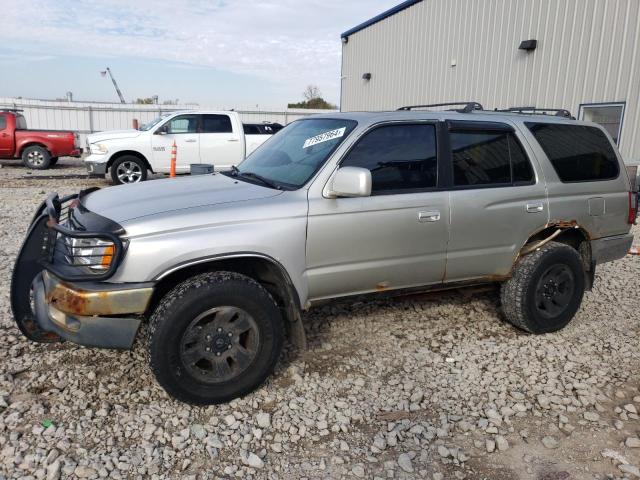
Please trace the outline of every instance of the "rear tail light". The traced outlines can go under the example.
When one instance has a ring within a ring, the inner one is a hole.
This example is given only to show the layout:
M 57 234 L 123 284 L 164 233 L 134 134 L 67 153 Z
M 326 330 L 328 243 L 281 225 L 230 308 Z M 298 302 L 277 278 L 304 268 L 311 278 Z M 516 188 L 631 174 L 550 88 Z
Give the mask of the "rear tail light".
M 629 191 L 629 199 L 628 220 L 628 224 L 635 224 L 635 222 L 638 210 L 638 192 Z

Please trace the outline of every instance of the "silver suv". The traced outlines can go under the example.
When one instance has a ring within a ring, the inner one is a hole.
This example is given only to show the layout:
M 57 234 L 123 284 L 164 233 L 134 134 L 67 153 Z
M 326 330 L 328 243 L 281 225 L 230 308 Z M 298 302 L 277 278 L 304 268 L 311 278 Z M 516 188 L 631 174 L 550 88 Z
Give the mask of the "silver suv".
M 624 257 L 633 241 L 629 230 L 636 217 L 636 202 L 624 164 L 605 129 L 595 124 L 575 121 L 565 112 L 485 111 L 472 102 L 452 112 L 408 108 L 396 112 L 328 114 L 296 121 L 279 132 L 232 171 L 85 191 L 63 199 L 52 193 L 35 214 L 12 275 L 12 306 L 16 322 L 26 337 L 39 342 L 69 341 L 95 347 L 131 348 L 141 322 L 148 322 L 150 365 L 159 383 L 175 398 L 197 404 L 221 403 L 255 390 L 272 372 L 280 354 L 285 336 L 302 348 L 306 340 L 300 314 L 324 299 L 500 282 L 504 317 L 518 328 L 537 334 L 563 329 L 579 309 L 584 291 L 592 287 L 596 265 Z

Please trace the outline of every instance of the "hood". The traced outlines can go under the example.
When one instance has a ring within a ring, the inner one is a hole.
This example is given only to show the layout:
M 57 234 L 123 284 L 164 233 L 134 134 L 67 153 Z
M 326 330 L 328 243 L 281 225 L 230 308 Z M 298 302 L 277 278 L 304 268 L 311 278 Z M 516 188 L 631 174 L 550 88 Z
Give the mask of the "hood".
M 110 131 L 100 132 L 93 134 L 88 135 L 87 139 L 89 143 L 94 143 L 102 141 L 117 139 L 133 138 L 137 137 L 143 132 L 133 129 L 127 130 L 116 130 Z
M 221 205 L 272 197 L 283 193 L 281 191 L 260 186 L 231 178 L 221 174 L 213 174 L 154 180 L 136 184 L 115 186 L 92 192 L 82 199 L 82 203 L 89 210 L 119 223 L 136 218 L 179 210 L 205 206 Z

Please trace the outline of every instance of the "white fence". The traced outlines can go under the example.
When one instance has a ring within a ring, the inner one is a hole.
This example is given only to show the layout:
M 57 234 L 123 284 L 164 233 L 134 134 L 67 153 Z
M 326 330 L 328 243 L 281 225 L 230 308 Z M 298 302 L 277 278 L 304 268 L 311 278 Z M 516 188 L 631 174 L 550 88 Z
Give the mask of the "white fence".
M 133 119 L 137 119 L 142 124 L 150 121 L 164 113 L 185 110 L 220 110 L 222 109 L 195 105 L 151 105 L 83 102 L 52 101 L 29 99 L 0 97 L 0 108 L 14 108 L 23 110 L 29 128 L 38 129 L 69 130 L 79 132 L 81 139 L 81 145 L 85 145 L 85 138 L 87 134 L 107 130 L 119 130 L 132 128 Z M 257 123 L 266 121 L 275 122 L 285 125 L 294 120 L 318 113 L 327 113 L 327 110 L 288 109 L 283 111 L 237 110 L 243 122 L 248 123 Z

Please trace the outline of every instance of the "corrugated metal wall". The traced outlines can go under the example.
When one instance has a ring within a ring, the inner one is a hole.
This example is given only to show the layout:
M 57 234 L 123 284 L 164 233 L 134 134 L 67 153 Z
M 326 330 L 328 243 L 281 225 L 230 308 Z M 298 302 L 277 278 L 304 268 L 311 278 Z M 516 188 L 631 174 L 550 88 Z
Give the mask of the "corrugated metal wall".
M 69 102 L 50 101 L 16 98 L 0 98 L 0 108 L 15 108 L 22 109 L 29 128 L 71 130 L 79 132 L 81 137 L 81 145 L 85 145 L 85 138 L 87 134 L 104 130 L 131 129 L 134 117 L 142 124 L 151 121 L 162 113 L 180 110 L 219 110 L 215 108 L 188 105 L 152 105 Z M 256 123 L 266 121 L 277 122 L 285 125 L 290 122 L 316 113 L 326 113 L 327 110 L 289 109 L 285 111 L 238 111 L 243 122 L 248 123 Z
M 395 109 L 404 105 L 476 99 L 487 108 L 517 106 L 531 106 L 565 108 L 577 116 L 580 103 L 625 102 L 626 106 L 619 148 L 626 160 L 640 160 L 640 93 L 640 0 L 425 0 L 352 35 L 343 46 L 341 107 L 343 111 Z M 518 49 L 520 42 L 527 39 L 538 39 L 537 49 L 529 53 Z M 369 72 L 372 76 L 370 81 L 362 80 L 362 74 Z

